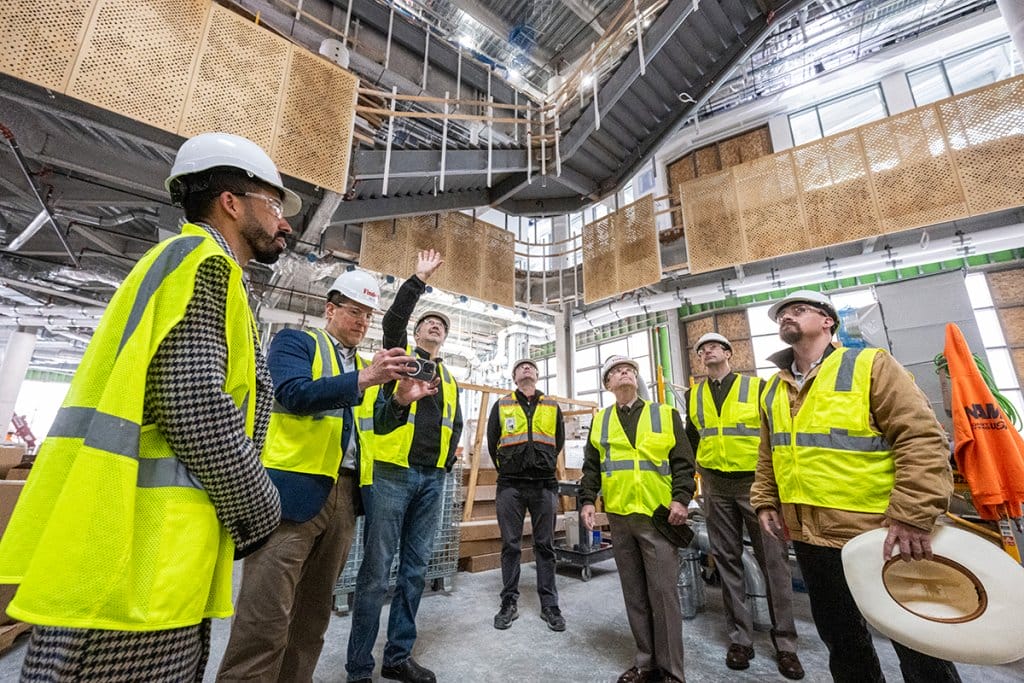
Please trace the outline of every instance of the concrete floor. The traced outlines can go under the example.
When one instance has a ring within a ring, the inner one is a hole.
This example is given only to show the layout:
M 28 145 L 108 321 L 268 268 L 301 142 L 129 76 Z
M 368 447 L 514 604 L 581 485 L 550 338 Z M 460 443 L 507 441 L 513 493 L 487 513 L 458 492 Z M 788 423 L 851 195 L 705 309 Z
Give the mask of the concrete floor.
M 578 569 L 559 569 L 558 583 L 562 610 L 567 622 L 566 632 L 551 632 L 540 618 L 533 565 L 524 566 L 520 588 L 519 619 L 506 631 L 493 630 L 492 619 L 498 608 L 501 579 L 499 570 L 474 574 L 462 573 L 455 575 L 452 592 L 425 592 L 418 617 L 419 638 L 415 652 L 416 660 L 435 671 L 442 682 L 498 683 L 508 681 L 536 682 L 551 681 L 612 683 L 631 663 L 634 650 L 613 560 L 595 565 L 590 582 L 580 581 Z M 767 633 L 755 634 L 756 656 L 747 672 L 727 670 L 724 663 L 727 641 L 719 589 L 707 586 L 705 610 L 683 624 L 688 682 L 785 680 L 776 670 Z M 805 682 L 829 682 L 826 652 L 813 629 L 806 595 L 797 592 L 795 610 L 801 640 L 799 653 L 807 673 Z M 345 681 L 344 663 L 350 620 L 346 615 L 333 617 L 314 680 L 333 683 Z M 964 682 L 1005 683 L 1024 681 L 1024 661 L 998 667 L 958 666 Z M 0 661 L 0 682 L 16 681 L 28 640 L 24 635 Z M 214 622 L 211 656 L 205 680 L 213 681 L 231 624 L 227 619 Z M 876 637 L 876 647 L 889 681 L 901 680 L 896 655 L 886 639 Z M 374 654 L 379 660 L 384 640 L 383 629 Z M 386 627 L 386 611 L 381 622 Z M 236 583 L 240 573 L 236 564 Z

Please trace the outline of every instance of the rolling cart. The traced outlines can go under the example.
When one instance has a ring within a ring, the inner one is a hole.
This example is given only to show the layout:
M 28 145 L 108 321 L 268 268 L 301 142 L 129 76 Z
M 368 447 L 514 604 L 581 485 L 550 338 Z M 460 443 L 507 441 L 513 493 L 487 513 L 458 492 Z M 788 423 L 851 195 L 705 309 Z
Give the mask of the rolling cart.
M 611 543 L 607 541 L 601 542 L 595 546 L 591 532 L 585 528 L 582 518 L 579 518 L 578 524 L 579 530 L 579 542 L 571 546 L 566 542 L 556 544 L 554 548 L 556 563 L 580 567 L 582 581 L 589 581 L 592 575 L 591 565 L 604 561 L 612 557 L 612 550 Z M 558 495 L 573 497 L 576 501 L 577 512 L 581 508 L 579 496 L 582 491 L 579 482 L 563 481 L 558 481 Z

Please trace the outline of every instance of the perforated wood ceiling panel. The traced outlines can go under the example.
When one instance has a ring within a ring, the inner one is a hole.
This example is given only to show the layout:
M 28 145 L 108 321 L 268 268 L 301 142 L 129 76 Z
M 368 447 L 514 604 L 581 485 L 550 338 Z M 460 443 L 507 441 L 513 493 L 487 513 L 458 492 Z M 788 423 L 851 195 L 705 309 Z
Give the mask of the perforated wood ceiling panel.
M 64 92 L 90 17 L 97 0 L 65 0 L 61 2 L 37 2 L 25 0 L 10 0 L 0 5 L 0 71 L 41 86 Z
M 626 293 L 660 281 L 662 272 L 657 227 L 655 223 L 653 195 L 646 195 L 640 199 L 599 220 L 584 226 L 582 239 L 583 249 L 583 267 L 584 301 L 589 303 L 619 294 Z
M 735 178 L 739 213 L 746 240 L 746 260 L 757 260 L 804 250 L 809 247 L 806 233 L 803 227 L 802 210 L 791 153 L 783 152 L 731 168 Z
M 414 272 L 419 251 L 429 249 L 439 250 L 445 262 L 432 278 L 430 284 L 439 289 L 510 307 L 514 306 L 515 290 L 514 239 L 512 233 L 459 212 L 442 214 L 426 214 L 364 224 L 360 256 L 360 267 L 405 279 Z
M 860 129 L 867 159 L 875 178 L 874 185 L 884 232 L 893 232 L 950 220 L 966 215 L 966 203 L 960 188 L 939 122 L 937 110 L 929 105 L 875 122 Z
M 267 150 L 271 149 L 278 105 L 281 97 L 290 46 L 287 41 L 267 31 L 257 29 L 252 22 L 218 5 L 213 5 L 207 28 L 200 45 L 198 64 L 179 133 L 187 137 L 206 131 L 224 131 L 247 137 Z
M 293 45 L 272 153 L 281 171 L 315 184 L 342 193 L 346 191 L 346 179 L 350 155 L 358 81 L 356 77 L 321 58 Z
M 695 152 L 696 168 L 698 177 L 714 173 L 722 169 L 722 165 L 720 156 L 717 145 L 712 145 L 699 149 Z
M 615 252 L 615 241 L 612 215 L 611 214 L 583 226 L 582 240 L 584 301 L 588 303 L 612 296 L 617 293 L 617 258 Z
M 209 0 L 181 0 L 174 2 L 140 2 L 136 0 L 101 0 L 87 31 L 67 89 L 68 95 L 168 131 L 177 131 L 200 38 L 203 32 L 209 4 Z
M 682 183 L 693 179 L 696 175 L 694 164 L 694 158 L 692 154 L 688 154 L 672 163 L 668 167 L 668 172 L 670 191 L 671 194 L 675 194 L 678 186 Z
M 740 227 L 734 178 L 730 170 L 693 180 L 680 186 L 680 200 L 683 212 L 688 261 L 691 272 L 703 272 L 744 262 L 746 253 L 745 237 Z
M 858 133 L 854 131 L 833 136 L 798 148 L 792 152 L 796 167 L 798 183 L 803 195 L 804 214 L 810 247 L 820 247 L 864 238 L 881 233 L 881 223 L 876 206 L 867 163 Z
M 513 234 L 506 230 L 477 221 L 477 225 L 485 225 L 485 237 L 481 257 L 480 293 L 478 298 L 513 308 L 515 301 L 515 243 Z
M 975 215 L 1024 205 L 1024 80 L 1014 79 L 958 97 L 937 104 L 971 214 Z

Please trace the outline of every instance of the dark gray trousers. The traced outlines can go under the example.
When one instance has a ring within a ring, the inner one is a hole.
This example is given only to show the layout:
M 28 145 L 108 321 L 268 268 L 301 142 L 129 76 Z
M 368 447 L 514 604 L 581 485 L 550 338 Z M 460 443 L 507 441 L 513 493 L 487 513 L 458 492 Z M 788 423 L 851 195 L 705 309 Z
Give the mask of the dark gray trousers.
M 518 585 L 521 572 L 521 545 L 526 511 L 531 515 L 532 534 L 537 576 L 537 587 L 541 607 L 558 607 L 558 598 L 555 580 L 555 561 L 553 540 L 557 500 L 557 492 L 540 483 L 520 485 L 498 485 L 496 496 L 496 514 L 502 540 L 501 563 L 503 586 L 501 593 L 502 602 L 507 599 L 518 600 L 519 594 Z

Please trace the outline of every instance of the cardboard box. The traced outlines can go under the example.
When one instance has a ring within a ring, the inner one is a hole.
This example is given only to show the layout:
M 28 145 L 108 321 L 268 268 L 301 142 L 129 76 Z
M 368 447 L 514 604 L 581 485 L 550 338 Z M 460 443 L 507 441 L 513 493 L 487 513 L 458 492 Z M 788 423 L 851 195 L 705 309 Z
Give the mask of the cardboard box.
M 0 446 L 0 479 L 4 479 L 10 469 L 18 466 L 21 462 L 26 451 L 25 445 L 20 443 L 5 443 Z
M 0 481 L 0 536 L 1 538 L 12 515 L 15 504 L 21 491 L 24 487 L 25 481 Z M 13 598 L 17 585 L 0 584 L 0 626 L 14 622 L 6 613 L 7 606 Z

